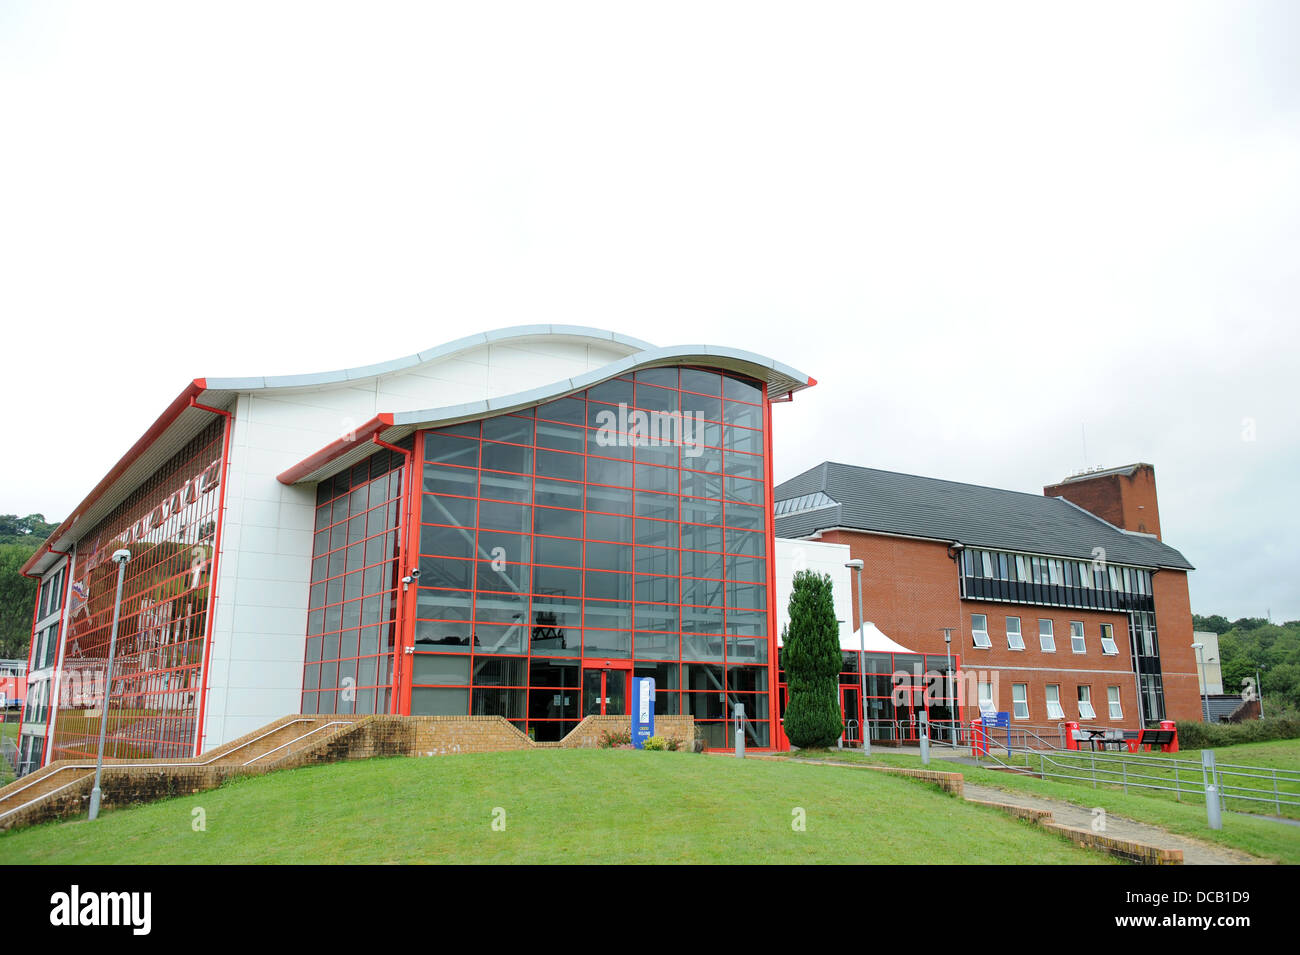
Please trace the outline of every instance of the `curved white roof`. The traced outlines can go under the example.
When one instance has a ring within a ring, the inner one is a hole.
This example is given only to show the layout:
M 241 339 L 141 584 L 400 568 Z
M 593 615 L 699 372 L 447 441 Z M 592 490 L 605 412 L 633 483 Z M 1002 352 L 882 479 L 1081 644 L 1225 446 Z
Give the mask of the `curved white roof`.
M 629 354 L 592 369 L 533 388 L 459 404 L 420 409 L 383 412 L 279 475 L 283 483 L 315 482 L 374 453 L 369 440 L 373 437 L 392 443 L 414 431 L 537 406 L 629 372 L 648 367 L 695 364 L 742 373 L 767 384 L 770 398 L 782 398 L 816 383 L 814 379 L 787 365 L 744 349 L 707 345 L 685 345 L 656 347 L 614 333 L 574 326 L 523 326 L 491 333 L 493 343 L 552 335 L 582 337 L 623 346 Z M 232 381 L 239 387 L 231 390 L 246 390 L 250 382 L 262 381 L 265 388 L 309 387 L 357 380 L 357 376 L 384 374 L 411 366 L 388 363 L 321 376 L 294 376 L 276 379 L 247 379 L 210 382 L 210 388 L 231 387 Z M 443 360 L 485 343 L 482 336 L 476 336 L 398 361 L 405 363 Z

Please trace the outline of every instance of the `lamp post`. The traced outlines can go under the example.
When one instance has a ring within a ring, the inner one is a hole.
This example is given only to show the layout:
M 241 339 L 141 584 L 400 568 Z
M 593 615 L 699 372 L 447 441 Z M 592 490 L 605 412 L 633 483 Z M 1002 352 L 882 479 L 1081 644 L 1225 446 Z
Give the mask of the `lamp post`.
M 113 552 L 112 559 L 118 566 L 118 571 L 113 619 L 111 629 L 109 651 L 101 710 L 101 725 L 98 744 L 98 753 L 93 787 L 90 799 L 88 819 L 94 821 L 98 816 L 101 800 L 101 779 L 104 754 L 109 703 L 116 642 L 119 624 L 125 567 L 131 558 L 131 552 L 125 548 Z
M 954 718 L 955 687 L 952 682 L 951 645 L 951 638 L 952 628 L 943 628 L 945 643 L 946 662 L 945 681 L 945 696 L 948 703 L 947 709 L 949 713 L 950 721 L 949 733 L 953 749 L 957 747 L 956 739 L 959 722 L 959 718 Z
M 1255 689 L 1257 698 L 1259 703 L 1260 713 L 1261 720 L 1264 716 L 1262 697 L 1262 685 L 1260 672 L 1257 668 Z
M 1207 687 L 1206 683 L 1203 652 L 1204 644 L 1200 643 L 1194 643 L 1190 646 L 1196 651 L 1198 662 L 1202 694 L 1203 710 L 1203 722 L 1209 722 L 1208 701 Z
M 865 607 L 863 602 L 862 581 L 863 559 L 852 559 L 845 563 L 845 567 L 853 570 L 857 582 L 858 600 L 858 630 L 860 641 L 859 674 L 860 678 L 860 705 L 862 713 L 861 733 L 862 741 L 862 750 L 865 756 L 870 754 L 870 737 L 869 712 L 866 695 L 865 668 Z

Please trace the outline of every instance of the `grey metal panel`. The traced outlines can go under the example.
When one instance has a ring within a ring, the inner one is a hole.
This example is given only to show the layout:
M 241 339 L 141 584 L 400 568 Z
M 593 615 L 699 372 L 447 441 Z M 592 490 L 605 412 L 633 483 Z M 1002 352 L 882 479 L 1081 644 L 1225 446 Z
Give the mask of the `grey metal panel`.
M 214 388 L 236 391 L 249 391 L 271 388 L 311 387 L 353 381 L 396 372 L 442 358 L 447 358 L 472 348 L 491 343 L 501 343 L 516 339 L 533 338 L 556 334 L 611 342 L 642 350 L 653 348 L 649 344 L 611 331 L 582 326 L 535 324 L 509 327 L 467 336 L 403 357 L 380 363 L 331 371 L 298 375 L 210 379 L 209 384 Z
M 834 525 L 869 531 L 960 542 L 969 546 L 1018 551 L 1089 560 L 1095 556 L 1094 548 L 1104 548 L 1108 561 L 1148 567 L 1194 568 L 1179 551 L 1153 538 L 1126 533 L 1063 499 L 827 462 L 777 486 L 773 497 L 783 500 L 820 490 L 840 504 L 838 515 L 829 510 L 775 518 L 777 534 L 783 537 L 805 536 Z
M 536 405 L 594 385 L 623 373 L 641 368 L 672 363 L 690 363 L 715 364 L 715 356 L 701 352 L 698 345 L 654 349 L 624 358 L 578 376 L 562 379 L 545 386 L 468 404 L 396 413 L 394 423 L 415 424 L 431 427 L 455 418 L 491 413 L 502 413 Z M 763 364 L 763 357 L 739 351 L 735 361 L 742 365 L 745 372 L 764 381 L 769 377 L 770 366 Z M 788 387 L 795 390 L 807 384 L 795 384 Z M 738 356 L 751 355 L 748 359 Z

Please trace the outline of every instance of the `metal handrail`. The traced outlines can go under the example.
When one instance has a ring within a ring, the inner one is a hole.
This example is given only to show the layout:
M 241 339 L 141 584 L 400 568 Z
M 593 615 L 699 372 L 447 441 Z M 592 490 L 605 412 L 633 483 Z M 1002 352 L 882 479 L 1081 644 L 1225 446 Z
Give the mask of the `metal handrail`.
M 1203 762 L 1137 753 L 1116 754 L 1086 751 L 1024 753 L 1024 765 L 1013 765 L 990 753 L 985 756 L 1006 767 L 1033 769 L 1033 756 L 1037 757 L 1039 777 L 1091 783 L 1095 789 L 1100 785 L 1115 785 L 1127 792 L 1132 788 L 1171 792 L 1180 800 L 1183 795 L 1204 795 L 1207 785 L 1213 784 L 1218 792 L 1220 808 L 1225 808 L 1228 800 L 1272 804 L 1279 816 L 1283 806 L 1300 808 L 1300 793 L 1282 791 L 1279 783 L 1300 783 L 1300 773 L 1289 770 L 1274 770 L 1264 767 L 1242 767 L 1231 764 L 1215 764 L 1213 779 L 1207 778 Z M 1233 776 L 1272 781 L 1271 789 L 1239 785 L 1229 781 Z M 1167 775 L 1154 775 L 1152 771 L 1163 771 Z
M 116 764 L 112 763 L 106 764 L 112 766 L 127 766 L 135 768 L 150 768 L 184 766 L 206 766 L 218 760 L 229 756 L 293 724 L 313 721 L 308 717 L 301 717 L 290 720 L 223 753 L 220 748 L 210 757 L 204 761 L 186 762 L 129 763 Z M 41 782 L 45 781 L 65 770 L 94 769 L 95 763 L 64 765 L 37 779 L 33 779 L 3 797 L 6 800 Z M 1 819 L 15 809 L 0 814 Z M 335 721 L 341 723 L 347 721 Z

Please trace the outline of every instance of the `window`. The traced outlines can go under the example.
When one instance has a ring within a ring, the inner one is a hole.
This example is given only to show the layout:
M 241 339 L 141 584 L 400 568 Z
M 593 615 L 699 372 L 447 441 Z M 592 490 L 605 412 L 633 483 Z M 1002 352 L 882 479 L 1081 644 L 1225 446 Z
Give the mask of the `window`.
M 1014 718 L 1019 719 L 1028 719 L 1030 714 L 1027 699 L 1027 684 L 1013 684 L 1012 689 Z
M 980 648 L 991 648 L 991 641 L 987 631 L 987 617 L 983 614 L 972 614 L 972 634 L 974 646 Z
M 1070 624 L 1072 651 L 1077 654 L 1081 654 L 1086 653 L 1086 645 L 1084 629 L 1084 624 L 1079 621 L 1071 621 Z
M 1109 717 L 1112 720 L 1123 720 L 1123 715 L 1120 697 L 1120 686 L 1109 686 L 1107 689 Z
M 1101 644 L 1104 655 L 1118 655 L 1118 649 L 1113 636 L 1113 626 L 1109 624 L 1101 624 Z
M 1020 617 L 1007 617 L 1006 624 L 1007 641 L 1009 649 L 1016 650 L 1023 650 L 1024 646 L 1021 628 Z
M 1040 647 L 1043 652 L 1055 652 L 1053 624 L 1052 620 L 1048 619 L 1039 619 Z
M 1050 719 L 1064 719 L 1064 713 L 1060 703 L 1060 689 L 1059 685 L 1050 684 L 1046 686 L 1046 694 L 1047 714 Z
M 1080 717 L 1086 719 L 1095 719 L 1096 715 L 1091 702 L 1090 685 L 1080 685 L 1077 689 L 1078 709 Z
M 979 708 L 981 713 L 995 710 L 995 703 L 993 691 L 993 684 L 990 682 L 979 682 L 977 689 L 977 699 Z

